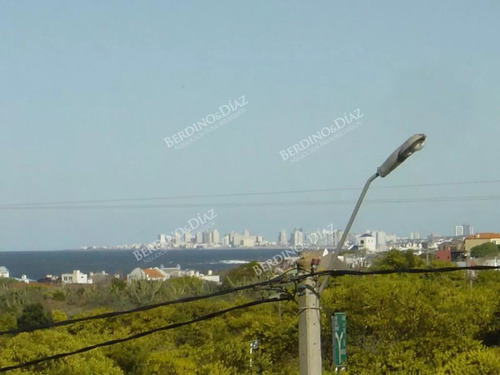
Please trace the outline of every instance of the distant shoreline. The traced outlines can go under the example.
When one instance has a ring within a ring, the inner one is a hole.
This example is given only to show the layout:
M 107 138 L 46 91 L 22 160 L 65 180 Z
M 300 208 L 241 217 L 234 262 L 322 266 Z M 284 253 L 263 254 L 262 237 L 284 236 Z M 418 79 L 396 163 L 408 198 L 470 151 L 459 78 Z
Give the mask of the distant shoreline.
M 207 247 L 185 248 L 165 248 L 147 249 L 154 251 L 179 251 L 202 250 L 266 250 L 283 249 L 291 246 L 286 247 L 280 246 L 273 247 L 269 246 L 263 247 Z M 141 248 L 97 248 L 93 249 L 80 249 L 83 250 L 90 250 L 88 251 L 97 250 L 141 250 Z
M 169 248 L 147 249 L 154 251 L 197 251 L 208 250 L 212 251 L 217 250 L 227 251 L 250 250 L 279 250 L 290 249 L 293 247 L 290 245 L 288 246 L 274 246 L 252 247 L 213 247 L 181 248 Z M 44 249 L 16 250 L 0 250 L 0 254 L 8 252 L 50 252 L 73 251 L 134 251 L 141 250 L 141 248 L 79 248 L 77 249 L 54 249 L 48 250 Z M 321 250 L 325 248 L 329 250 L 335 249 L 331 247 L 321 247 Z M 304 246 L 304 250 L 308 250 L 308 248 Z

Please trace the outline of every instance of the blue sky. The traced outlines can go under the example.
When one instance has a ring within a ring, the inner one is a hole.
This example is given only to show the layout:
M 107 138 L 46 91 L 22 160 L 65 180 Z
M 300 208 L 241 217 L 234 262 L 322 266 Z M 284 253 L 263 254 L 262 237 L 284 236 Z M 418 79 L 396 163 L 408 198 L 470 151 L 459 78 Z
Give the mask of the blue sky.
M 500 3 L 493 1 L 349 2 L 327 1 L 306 2 L 290 1 L 156 1 L 72 2 L 4 1 L 0 6 L 0 157 L 1 172 L 0 204 L 159 197 L 190 195 L 360 187 L 393 150 L 414 132 L 428 134 L 427 146 L 387 178 L 376 180 L 366 199 L 412 198 L 496 195 L 500 183 L 488 183 L 392 189 L 383 187 L 410 184 L 494 180 L 499 135 L 500 55 L 498 45 Z M 0 209 L 0 250 L 77 248 L 81 246 L 154 241 L 159 232 L 170 232 L 208 207 L 36 210 Z M 298 227 L 311 230 L 331 224 L 342 230 L 354 205 L 263 207 L 216 207 L 221 203 L 263 201 L 356 200 L 358 190 L 290 195 L 173 200 L 160 203 L 214 203 L 220 232 L 249 230 L 275 240 L 279 229 Z M 499 200 L 368 204 L 362 207 L 353 230 L 380 229 L 406 236 L 411 232 L 451 234 L 455 224 L 470 223 L 479 231 L 500 231 L 496 217 Z M 365 114 L 359 127 L 293 165 L 282 160 L 278 152 L 308 136 L 358 107 Z M 249 101 L 244 114 L 183 149 L 168 148 L 163 139 L 189 126 L 242 94 Z

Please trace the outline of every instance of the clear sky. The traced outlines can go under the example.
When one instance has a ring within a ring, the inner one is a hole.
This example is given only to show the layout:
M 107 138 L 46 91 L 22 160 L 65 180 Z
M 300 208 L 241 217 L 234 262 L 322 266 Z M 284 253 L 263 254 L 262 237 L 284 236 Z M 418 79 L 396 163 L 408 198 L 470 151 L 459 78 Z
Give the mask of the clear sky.
M 251 202 L 356 200 L 359 190 L 264 196 L 242 196 L 139 202 L 141 208 L 49 209 L 11 209 L 4 205 L 23 203 L 118 199 L 360 187 L 382 161 L 412 133 L 425 133 L 429 137 L 423 150 L 386 178 L 376 180 L 366 200 L 402 198 L 403 203 L 366 203 L 361 210 L 353 230 L 379 229 L 407 236 L 410 232 L 451 234 L 455 225 L 470 222 L 477 231 L 499 231 L 498 199 L 406 202 L 413 198 L 498 195 L 499 182 L 439 186 L 392 188 L 387 186 L 496 180 L 500 132 L 500 51 L 498 47 L 500 3 L 496 1 L 310 1 L 98 1 L 70 2 L 9 0 L 0 3 L 0 169 L 0 250 L 54 249 L 151 241 L 160 233 L 170 232 L 213 205 L 217 213 L 216 226 L 221 232 L 249 230 L 276 241 L 279 229 L 336 227 L 343 230 L 354 204 L 239 207 L 223 204 Z M 283 161 L 278 153 L 358 107 L 364 115 L 360 126 L 295 164 Z M 182 130 L 243 94 L 248 102 L 245 113 L 183 149 L 168 148 L 163 139 Z M 177 207 L 150 208 L 145 205 L 181 204 Z M 208 207 L 186 206 L 202 202 Z

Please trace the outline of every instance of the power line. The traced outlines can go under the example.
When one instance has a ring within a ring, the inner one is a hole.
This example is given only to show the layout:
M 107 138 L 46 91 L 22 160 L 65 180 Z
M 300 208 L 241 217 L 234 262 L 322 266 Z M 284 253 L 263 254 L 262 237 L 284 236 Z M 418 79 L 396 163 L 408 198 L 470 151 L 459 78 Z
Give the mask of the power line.
M 428 268 L 421 269 L 417 268 L 409 269 L 397 269 L 383 270 L 365 271 L 343 270 L 330 270 L 320 271 L 313 274 L 306 274 L 296 279 L 301 281 L 304 277 L 317 276 L 356 276 L 381 275 L 394 274 L 407 274 L 442 273 L 454 272 L 468 270 L 475 270 L 479 271 L 492 270 L 500 270 L 500 266 L 468 266 L 466 267 L 446 267 L 430 269 Z M 295 279 L 289 279 L 294 281 Z
M 91 316 L 68 320 L 37 326 L 18 329 L 13 329 L 4 331 L 0 331 L 0 336 L 12 334 L 12 335 L 27 332 L 32 332 L 40 330 L 64 326 L 87 321 L 114 317 L 132 313 L 146 311 L 157 308 L 182 303 L 186 303 L 216 297 L 244 290 L 252 289 L 260 287 L 270 286 L 281 283 L 287 283 L 289 282 L 284 282 L 281 276 L 274 279 L 268 280 L 261 282 L 219 291 L 209 294 L 198 296 L 194 296 L 143 306 L 132 309 L 121 311 L 105 313 Z
M 90 351 L 97 348 L 110 346 L 144 337 L 160 331 L 165 331 L 191 324 L 214 318 L 232 311 L 268 303 L 291 300 L 289 298 L 279 298 L 275 299 L 268 299 L 258 300 L 235 306 L 199 317 L 192 320 L 168 325 L 129 336 L 124 338 L 112 340 L 89 346 L 71 352 L 61 353 L 14 365 L 0 368 L 0 372 L 4 372 L 12 370 L 19 369 L 34 365 L 48 361 L 62 358 Z
M 320 206 L 343 205 L 353 205 L 357 200 L 307 200 L 305 201 L 281 201 L 247 202 L 235 202 L 189 203 L 167 204 L 141 205 L 99 205 L 73 206 L 69 205 L 57 206 L 0 206 L 0 210 L 87 210 L 116 209 L 155 209 L 178 208 L 200 208 L 207 207 L 211 208 L 220 207 L 232 208 L 251 207 L 269 207 Z M 500 195 L 492 195 L 488 196 L 459 196 L 451 197 L 447 196 L 441 197 L 411 198 L 383 199 L 377 199 L 365 200 L 365 204 L 417 203 L 426 203 L 478 201 L 483 201 L 500 200 Z
M 271 191 L 267 192 L 249 192 L 221 194 L 197 194 L 160 197 L 131 198 L 115 199 L 85 200 L 63 201 L 24 203 L 20 203 L 4 204 L 0 205 L 0 209 L 19 207 L 35 206 L 36 207 L 40 206 L 77 205 L 84 204 L 107 203 L 130 202 L 159 201 L 162 200 L 177 200 L 199 198 L 223 198 L 232 197 L 255 196 L 282 195 L 316 193 L 343 191 L 356 191 L 361 189 L 361 187 L 340 187 L 338 188 L 312 189 L 298 190 Z M 437 183 L 409 184 L 382 186 L 375 186 L 371 189 L 389 189 L 400 188 L 423 187 L 449 186 L 475 184 L 483 184 L 500 183 L 500 180 L 481 180 L 479 181 L 445 182 Z

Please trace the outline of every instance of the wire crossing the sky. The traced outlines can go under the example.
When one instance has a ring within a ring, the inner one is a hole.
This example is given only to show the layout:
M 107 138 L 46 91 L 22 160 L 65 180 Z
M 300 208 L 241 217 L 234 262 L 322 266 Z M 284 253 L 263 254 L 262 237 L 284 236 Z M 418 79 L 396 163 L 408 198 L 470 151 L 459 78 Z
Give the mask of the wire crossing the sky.
M 198 194 L 157 197 L 110 199 L 84 200 L 40 202 L 22 203 L 0 204 L 0 210 L 22 210 L 63 209 L 63 205 L 68 209 L 81 209 L 85 208 L 90 209 L 107 208 L 148 208 L 159 207 L 158 205 L 106 205 L 110 203 L 139 202 L 154 201 L 177 200 L 215 198 L 244 197 L 255 196 L 290 195 L 302 194 L 321 193 L 340 191 L 356 191 L 361 190 L 361 187 L 340 187 L 338 188 L 312 189 L 259 192 L 228 193 L 226 194 Z M 482 184 L 493 184 L 500 183 L 500 180 L 479 180 L 475 181 L 443 182 L 437 183 L 410 184 L 382 186 L 374 187 L 371 189 L 385 189 L 422 187 L 454 186 L 459 185 Z M 449 197 L 456 200 L 478 199 L 482 197 Z M 488 200 L 499 199 L 499 196 L 483 196 L 483 198 Z M 162 207 L 178 207 L 175 205 L 163 205 Z M 180 207 L 190 207 L 181 204 Z M 92 204 L 92 206 L 82 206 Z M 441 198 L 437 196 L 435 199 Z
M 209 202 L 187 203 L 157 204 L 128 204 L 98 205 L 41 205 L 11 206 L 13 205 L 0 206 L 0 211 L 14 210 L 19 211 L 42 210 L 85 210 L 128 209 L 158 209 L 181 208 L 199 208 L 208 207 L 212 208 L 219 207 L 231 208 L 252 207 L 284 207 L 307 206 L 322 206 L 351 205 L 357 201 L 354 200 L 305 200 L 301 201 L 270 201 L 238 202 Z M 487 201 L 500 200 L 500 195 L 483 195 L 481 196 L 444 196 L 413 198 L 379 199 L 370 199 L 365 201 L 365 204 L 425 203 L 455 202 L 476 201 Z

